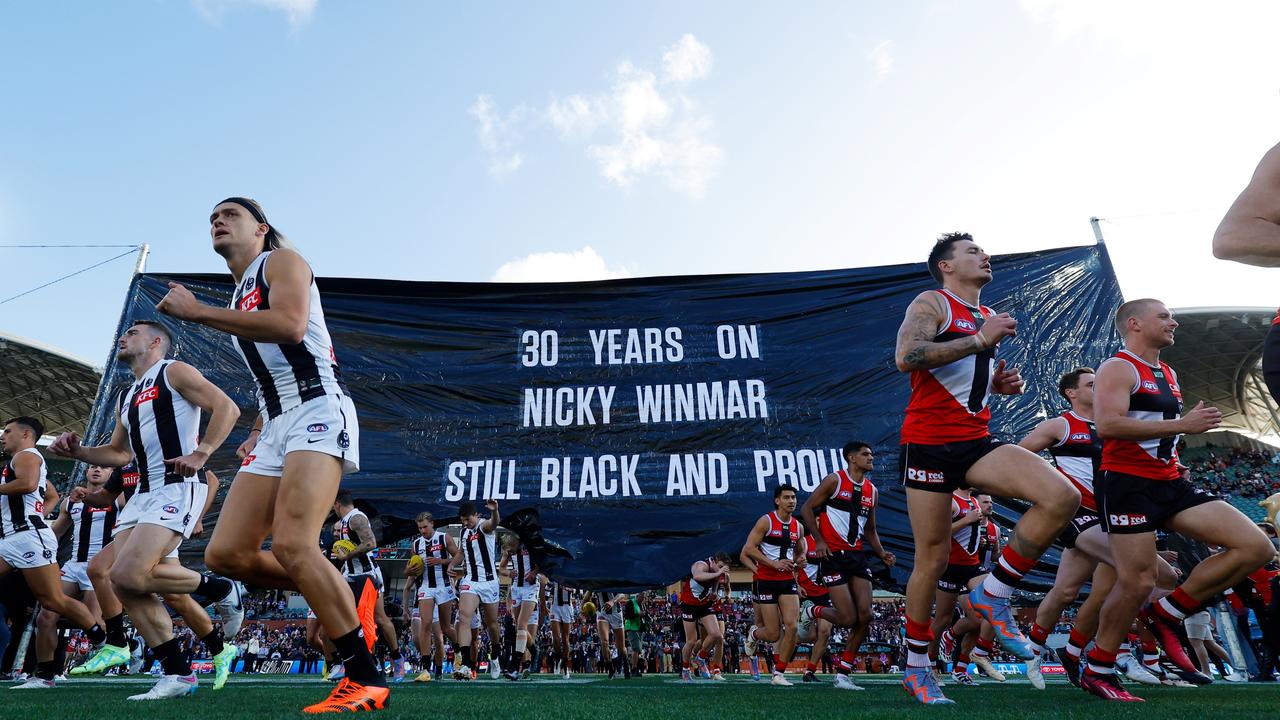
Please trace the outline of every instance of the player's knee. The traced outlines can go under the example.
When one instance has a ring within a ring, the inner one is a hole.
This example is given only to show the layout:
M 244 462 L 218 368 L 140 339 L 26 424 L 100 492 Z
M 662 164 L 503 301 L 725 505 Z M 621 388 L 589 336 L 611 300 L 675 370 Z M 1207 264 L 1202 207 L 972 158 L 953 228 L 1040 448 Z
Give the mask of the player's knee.
M 127 594 L 141 594 L 147 592 L 147 583 L 148 575 L 140 568 L 132 566 L 128 562 L 115 564 L 110 571 L 109 576 L 111 583 L 120 591 Z
M 233 548 L 222 545 L 211 544 L 206 547 L 204 558 L 206 566 L 214 573 L 238 579 L 245 578 L 251 565 L 250 557 Z
M 101 584 L 109 581 L 109 576 L 111 565 L 106 562 L 99 562 L 98 557 L 104 557 L 100 555 L 89 562 L 86 570 L 92 584 Z
M 48 632 L 56 630 L 57 624 L 61 616 L 51 607 L 43 608 L 37 618 L 37 626 L 39 630 Z
M 1271 561 L 1276 553 L 1275 548 L 1267 537 L 1262 532 L 1253 532 L 1242 545 L 1242 568 L 1247 572 L 1251 572 Z
M 284 537 L 282 538 L 274 538 L 271 550 L 272 554 L 285 570 L 291 574 L 310 559 L 311 555 L 319 553 L 319 547 L 313 542 L 305 542 L 295 538 Z
M 1068 520 L 1075 514 L 1080 505 L 1081 495 L 1078 489 L 1064 479 L 1053 484 L 1052 488 L 1047 490 L 1043 498 L 1036 503 L 1056 517 Z
M 1156 584 L 1156 574 L 1154 569 L 1144 570 L 1123 573 L 1117 577 L 1116 588 L 1130 597 L 1148 597 Z

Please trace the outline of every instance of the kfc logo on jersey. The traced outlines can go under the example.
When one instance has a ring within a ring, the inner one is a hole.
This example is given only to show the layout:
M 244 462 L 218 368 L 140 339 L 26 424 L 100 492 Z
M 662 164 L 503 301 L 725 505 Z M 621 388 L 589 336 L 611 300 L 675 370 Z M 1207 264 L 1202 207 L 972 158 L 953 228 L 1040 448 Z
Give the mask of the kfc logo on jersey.
M 251 311 L 260 305 L 261 301 L 261 293 L 260 288 L 254 288 L 251 292 L 243 297 L 238 304 L 241 311 Z
M 1110 513 L 1109 518 L 1111 525 L 1122 527 L 1129 526 L 1137 526 L 1147 523 L 1147 517 L 1143 514 L 1125 514 L 1119 515 Z
M 155 400 L 158 396 L 158 388 L 152 387 L 139 393 L 135 398 L 134 403 L 136 407 L 148 402 Z
M 944 481 L 944 475 L 942 472 L 932 471 L 914 468 L 907 468 L 907 479 L 911 481 L 929 483 L 940 483 Z
M 977 332 L 977 326 L 974 322 L 964 319 L 958 319 L 953 322 L 958 329 L 969 332 Z
M 242 462 L 242 467 L 246 467 L 250 465 L 256 458 L 256 456 L 252 454 L 246 456 Z

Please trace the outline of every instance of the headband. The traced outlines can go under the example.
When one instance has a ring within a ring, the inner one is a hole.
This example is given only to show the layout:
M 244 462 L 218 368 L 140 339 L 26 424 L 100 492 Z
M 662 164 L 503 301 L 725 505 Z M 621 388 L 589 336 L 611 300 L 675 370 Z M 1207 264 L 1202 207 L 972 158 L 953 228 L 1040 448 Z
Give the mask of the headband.
M 230 197 L 218 203 L 218 205 L 226 203 L 234 203 L 246 209 L 255 219 L 259 224 L 270 224 L 262 213 L 247 199 L 240 197 Z

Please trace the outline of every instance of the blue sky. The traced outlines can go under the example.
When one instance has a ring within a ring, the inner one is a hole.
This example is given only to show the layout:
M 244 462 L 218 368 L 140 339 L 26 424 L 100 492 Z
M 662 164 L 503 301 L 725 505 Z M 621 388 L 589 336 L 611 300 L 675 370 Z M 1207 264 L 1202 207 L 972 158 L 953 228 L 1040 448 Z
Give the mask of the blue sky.
M 1273 4 L 1036 0 L 1000 2 L 768 3 L 347 3 L 328 0 L 138 0 L 130 3 L 7 3 L 0 14 L 0 244 L 150 244 L 152 271 L 224 272 L 210 248 L 206 218 L 213 203 L 229 194 L 251 194 L 323 275 L 431 280 L 556 279 L 809 269 L 919 261 L 938 232 L 964 228 L 997 253 L 1091 242 L 1088 217 L 1100 215 L 1127 296 L 1157 295 L 1176 305 L 1275 305 L 1275 275 L 1214 261 L 1208 251 L 1212 230 L 1264 151 L 1277 141 L 1280 65 L 1270 33 L 1280 16 Z M 107 355 L 132 263 L 125 258 L 0 307 L 0 330 L 66 349 L 99 365 Z M 6 279 L 0 300 L 123 251 L 107 248 L 64 250 L 0 248 Z

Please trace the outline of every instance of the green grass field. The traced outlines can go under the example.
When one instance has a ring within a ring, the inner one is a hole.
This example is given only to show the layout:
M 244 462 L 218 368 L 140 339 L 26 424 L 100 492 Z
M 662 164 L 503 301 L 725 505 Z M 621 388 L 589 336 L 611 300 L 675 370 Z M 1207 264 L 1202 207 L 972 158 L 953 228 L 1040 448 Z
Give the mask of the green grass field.
M 447 681 L 394 686 L 391 707 L 378 715 L 383 718 L 435 718 L 515 720 L 526 718 L 662 718 L 666 720 L 760 718 L 811 720 L 834 718 L 962 717 L 983 720 L 1077 718 L 1104 720 L 1111 718 L 1193 719 L 1280 718 L 1280 685 L 1231 685 L 1222 683 L 1191 689 L 1160 688 L 1138 691 L 1148 702 L 1138 705 L 1106 704 L 1057 679 L 1043 692 L 1020 680 L 969 688 L 948 685 L 945 690 L 959 704 L 944 709 L 917 706 L 898 685 L 897 677 L 857 675 L 857 682 L 867 688 L 864 692 L 837 691 L 829 683 L 797 684 L 791 688 L 776 688 L 742 675 L 718 684 L 706 680 L 683 685 L 670 676 L 651 676 L 629 681 L 582 676 L 566 680 L 545 676 L 518 682 L 483 680 L 467 683 Z M 52 690 L 13 692 L 0 689 L 0 717 L 9 720 L 188 718 L 198 720 L 302 717 L 300 707 L 323 698 L 331 685 L 307 676 L 234 676 L 226 688 L 218 693 L 203 687 L 194 697 L 141 704 L 125 700 L 128 695 L 145 691 L 151 679 L 109 678 L 69 681 Z

